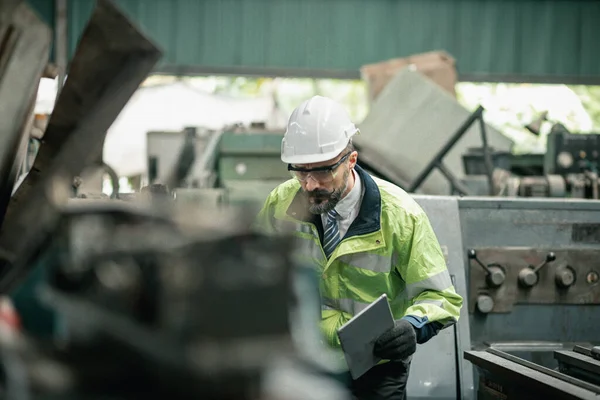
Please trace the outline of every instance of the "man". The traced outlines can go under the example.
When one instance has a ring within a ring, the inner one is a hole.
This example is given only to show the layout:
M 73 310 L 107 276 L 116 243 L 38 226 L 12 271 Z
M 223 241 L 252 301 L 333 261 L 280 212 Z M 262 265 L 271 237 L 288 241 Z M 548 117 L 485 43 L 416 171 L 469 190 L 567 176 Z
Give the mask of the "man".
M 272 191 L 259 215 L 259 226 L 270 232 L 276 232 L 293 225 L 304 258 L 315 265 L 321 277 L 322 315 L 320 327 L 328 344 L 335 349 L 341 349 L 337 330 L 357 313 L 383 294 L 387 294 L 395 321 L 395 327 L 381 336 L 375 343 L 374 354 L 385 360 L 351 383 L 351 390 L 358 399 L 404 399 L 411 357 L 418 343 L 425 343 L 443 328 L 457 322 L 463 300 L 454 290 L 441 249 L 425 213 L 407 193 L 388 182 L 372 177 L 357 165 L 358 154 L 350 140 L 358 131 L 341 105 L 327 98 L 316 96 L 303 103 L 292 112 L 282 144 L 281 157 L 294 177 Z

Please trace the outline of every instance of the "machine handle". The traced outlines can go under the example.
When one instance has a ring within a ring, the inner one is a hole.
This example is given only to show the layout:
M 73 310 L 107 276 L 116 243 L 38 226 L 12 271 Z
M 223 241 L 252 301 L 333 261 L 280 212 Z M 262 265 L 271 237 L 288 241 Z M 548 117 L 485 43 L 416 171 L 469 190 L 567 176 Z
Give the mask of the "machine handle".
M 537 266 L 529 266 L 522 269 L 519 273 L 518 278 L 521 285 L 526 288 L 530 288 L 534 286 L 538 283 L 539 278 L 537 274 L 539 270 L 549 263 L 554 261 L 557 258 L 553 252 L 549 252 L 546 256 L 545 260 Z
M 477 257 L 477 252 L 473 249 L 469 249 L 467 253 L 469 260 L 475 260 L 486 272 L 486 280 L 489 287 L 495 288 L 499 287 L 504 283 L 505 279 L 505 274 L 502 268 L 497 264 L 492 264 L 487 266 L 482 263 Z
M 485 270 L 487 274 L 491 274 L 493 272 L 477 258 L 477 254 L 475 250 L 473 249 L 469 249 L 468 252 L 468 258 L 475 261 Z
M 542 268 L 549 263 L 550 263 L 556 260 L 556 257 L 554 252 L 549 252 L 546 257 L 545 261 L 544 261 L 537 266 L 533 268 L 533 272 L 536 273 Z

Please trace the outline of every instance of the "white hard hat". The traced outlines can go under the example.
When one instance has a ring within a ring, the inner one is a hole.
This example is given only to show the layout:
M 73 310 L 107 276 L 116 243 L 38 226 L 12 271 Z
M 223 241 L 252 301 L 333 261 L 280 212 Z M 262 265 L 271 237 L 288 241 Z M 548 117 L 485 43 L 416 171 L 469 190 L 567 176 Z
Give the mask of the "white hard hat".
M 290 164 L 308 164 L 326 161 L 334 158 L 341 153 L 348 144 L 352 136 L 356 134 L 358 130 L 351 120 L 345 109 L 339 104 L 328 98 L 320 96 L 315 96 L 301 104 L 293 111 L 288 122 L 287 129 L 282 141 L 281 152 L 281 161 Z

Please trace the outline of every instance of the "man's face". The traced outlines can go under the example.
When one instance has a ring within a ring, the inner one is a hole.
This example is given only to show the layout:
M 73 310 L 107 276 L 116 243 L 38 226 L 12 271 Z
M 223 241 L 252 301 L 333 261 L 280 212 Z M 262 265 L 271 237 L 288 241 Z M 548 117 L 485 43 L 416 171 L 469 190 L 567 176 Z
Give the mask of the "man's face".
M 357 152 L 353 151 L 348 156 L 338 167 L 331 171 L 315 173 L 308 173 L 306 179 L 300 180 L 302 191 L 309 203 L 309 211 L 313 214 L 322 214 L 331 211 L 343 197 L 346 193 L 351 171 L 355 166 L 357 159 Z M 339 162 L 348 152 L 344 151 L 334 159 L 319 163 L 293 165 L 296 167 L 307 169 L 332 166 Z

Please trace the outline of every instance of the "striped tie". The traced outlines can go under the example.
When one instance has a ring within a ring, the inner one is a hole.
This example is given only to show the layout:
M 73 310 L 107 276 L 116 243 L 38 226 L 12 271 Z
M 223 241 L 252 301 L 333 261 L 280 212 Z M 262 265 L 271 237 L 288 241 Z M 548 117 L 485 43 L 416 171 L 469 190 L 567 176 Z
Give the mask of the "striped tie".
M 339 233 L 338 225 L 336 219 L 337 213 L 335 209 L 328 212 L 327 217 L 327 221 L 324 235 L 323 244 L 323 249 L 328 259 L 341 240 Z

